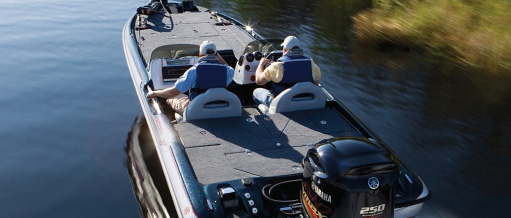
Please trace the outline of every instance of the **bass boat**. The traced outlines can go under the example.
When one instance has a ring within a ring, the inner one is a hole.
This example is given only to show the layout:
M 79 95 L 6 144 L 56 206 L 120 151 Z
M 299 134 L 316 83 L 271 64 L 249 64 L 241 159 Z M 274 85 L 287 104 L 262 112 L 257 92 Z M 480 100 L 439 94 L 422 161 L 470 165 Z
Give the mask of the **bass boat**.
M 132 130 L 128 149 L 129 169 L 134 189 L 145 216 L 156 217 L 204 218 L 209 217 L 303 217 L 310 218 L 333 217 L 413 217 L 419 214 L 424 202 L 431 197 L 431 191 L 419 177 L 379 138 L 371 131 L 344 105 L 320 85 L 314 85 L 310 82 L 300 82 L 277 95 L 269 107 L 256 105 L 252 99 L 253 90 L 259 86 L 254 83 L 254 73 L 263 55 L 275 60 L 282 55 L 282 39 L 266 39 L 244 24 L 226 15 L 196 5 L 191 1 L 176 2 L 166 1 L 150 1 L 136 12 L 127 22 L 123 30 L 123 44 L 126 60 L 143 113 Z M 214 41 L 218 53 L 235 71 L 233 82 L 225 88 L 212 88 L 195 97 L 186 108 L 181 117 L 166 104 L 165 99 L 147 99 L 148 91 L 172 87 L 179 77 L 199 61 L 199 45 L 206 40 Z M 143 143 L 138 139 L 146 137 Z

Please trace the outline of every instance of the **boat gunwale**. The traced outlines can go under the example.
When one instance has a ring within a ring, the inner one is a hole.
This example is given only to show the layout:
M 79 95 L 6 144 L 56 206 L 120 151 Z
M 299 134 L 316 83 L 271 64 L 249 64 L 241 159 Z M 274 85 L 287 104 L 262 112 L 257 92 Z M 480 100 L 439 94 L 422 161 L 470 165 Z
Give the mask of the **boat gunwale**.
M 178 166 L 177 158 L 175 152 L 180 150 L 171 148 L 174 143 L 162 145 L 162 137 L 158 132 L 162 130 L 161 125 L 171 126 L 170 122 L 166 118 L 164 114 L 154 114 L 154 110 L 151 110 L 147 99 L 143 90 L 148 80 L 145 61 L 142 58 L 135 37 L 133 26 L 136 21 L 137 13 L 135 13 L 126 23 L 123 32 L 123 41 L 125 54 L 130 72 L 135 88 L 138 97 L 143 110 L 144 115 L 146 118 L 153 117 L 146 120 L 151 130 L 151 134 L 162 166 L 162 170 L 166 172 L 165 176 L 170 193 L 179 217 L 184 217 L 183 211 L 187 208 L 192 208 L 192 202 L 188 193 L 185 188 L 185 184 L 183 177 L 187 174 L 185 169 L 181 170 L 183 165 Z M 164 155 L 161 147 L 169 147 L 168 152 L 170 153 L 172 164 L 164 161 L 168 158 L 163 158 Z M 170 177 L 169 170 L 169 163 L 172 167 L 173 171 L 172 175 L 179 175 L 179 176 Z M 185 196 L 187 202 L 185 202 L 176 195 Z M 133 68 L 135 68 L 138 73 L 139 79 L 133 73 Z M 188 215 L 192 214 L 196 217 L 198 217 L 193 209 L 191 211 Z M 178 138 L 174 133 L 170 134 L 175 138 Z M 182 185 L 175 186 L 171 184 L 178 183 Z M 178 189 L 181 194 L 178 194 Z

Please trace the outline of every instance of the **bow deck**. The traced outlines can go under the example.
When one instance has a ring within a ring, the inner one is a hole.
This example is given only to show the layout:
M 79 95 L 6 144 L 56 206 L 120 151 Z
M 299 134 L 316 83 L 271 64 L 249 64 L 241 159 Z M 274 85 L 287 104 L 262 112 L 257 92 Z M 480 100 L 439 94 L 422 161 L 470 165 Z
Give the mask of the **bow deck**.
M 158 47 L 169 44 L 201 44 L 204 40 L 209 40 L 215 43 L 217 50 L 233 50 L 234 54 L 242 54 L 246 45 L 254 40 L 238 27 L 234 25 L 225 24 L 215 16 L 203 8 L 199 7 L 199 11 L 186 11 L 182 13 L 171 14 L 170 18 L 158 13 L 150 16 L 140 15 L 137 19 L 136 27 L 138 27 L 138 31 L 134 31 L 140 45 L 139 46 L 142 51 L 142 55 L 146 63 L 149 63 L 152 51 Z

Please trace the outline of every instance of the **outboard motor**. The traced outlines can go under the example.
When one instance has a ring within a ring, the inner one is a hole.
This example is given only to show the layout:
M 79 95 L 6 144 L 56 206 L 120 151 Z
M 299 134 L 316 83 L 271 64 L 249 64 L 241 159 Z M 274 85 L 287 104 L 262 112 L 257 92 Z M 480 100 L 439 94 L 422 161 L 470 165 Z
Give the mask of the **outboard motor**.
M 303 214 L 308 218 L 338 217 L 363 218 L 389 218 L 394 216 L 394 184 L 400 173 L 397 158 L 387 149 L 372 139 L 351 137 L 334 138 L 326 143 L 319 143 L 309 150 L 303 161 L 303 167 L 302 190 L 300 199 L 303 206 Z

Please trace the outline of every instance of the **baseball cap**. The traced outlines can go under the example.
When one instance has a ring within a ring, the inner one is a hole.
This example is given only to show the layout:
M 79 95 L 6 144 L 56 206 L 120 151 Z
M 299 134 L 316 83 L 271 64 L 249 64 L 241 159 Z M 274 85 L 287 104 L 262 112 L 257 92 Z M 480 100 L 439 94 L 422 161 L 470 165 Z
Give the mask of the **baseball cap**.
M 217 51 L 216 48 L 215 44 L 207 40 L 208 41 L 203 41 L 201 45 L 200 46 L 200 53 L 203 55 L 215 55 Z
M 287 36 L 284 41 L 281 45 L 282 46 L 286 49 L 290 50 L 291 49 L 295 47 L 300 47 L 300 41 L 294 36 Z

